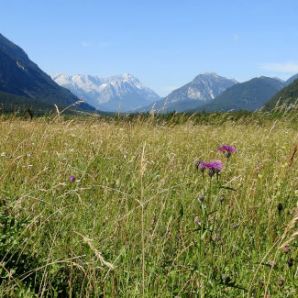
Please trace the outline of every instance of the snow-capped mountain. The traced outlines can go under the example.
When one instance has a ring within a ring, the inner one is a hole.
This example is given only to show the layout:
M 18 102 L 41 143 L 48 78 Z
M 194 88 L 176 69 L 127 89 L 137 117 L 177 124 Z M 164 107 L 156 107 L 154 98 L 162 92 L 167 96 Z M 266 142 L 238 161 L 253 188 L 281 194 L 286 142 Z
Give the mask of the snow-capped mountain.
M 101 78 L 97 76 L 77 74 L 75 75 L 69 75 L 61 74 L 53 77 L 53 79 L 60 85 L 68 89 L 80 98 L 86 100 L 86 102 L 97 108 L 98 110 L 112 112 L 128 112 L 150 104 L 160 99 L 160 97 L 152 90 L 142 85 L 140 81 L 131 74 L 126 74 L 104 78 Z
M 180 112 L 191 110 L 203 105 L 216 97 L 228 88 L 236 84 L 237 81 L 220 76 L 214 73 L 206 73 L 196 76 L 194 80 L 187 84 L 177 89 L 172 92 L 165 98 L 150 105 L 138 111 L 146 111 L 155 110 L 161 112 L 169 112 L 173 111 Z

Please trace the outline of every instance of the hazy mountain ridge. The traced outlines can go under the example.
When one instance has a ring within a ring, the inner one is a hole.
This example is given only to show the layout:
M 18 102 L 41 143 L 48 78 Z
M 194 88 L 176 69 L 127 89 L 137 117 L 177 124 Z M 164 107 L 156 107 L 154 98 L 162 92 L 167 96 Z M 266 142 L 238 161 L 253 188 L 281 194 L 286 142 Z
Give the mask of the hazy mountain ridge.
M 103 111 L 118 112 L 127 112 L 149 104 L 160 99 L 160 97 L 152 90 L 142 85 L 140 81 L 131 74 L 126 74 L 104 78 L 96 76 L 79 74 L 75 75 L 69 75 L 61 74 L 53 77 L 53 79 L 60 85 L 70 90 L 79 97 L 85 99 L 90 104 Z

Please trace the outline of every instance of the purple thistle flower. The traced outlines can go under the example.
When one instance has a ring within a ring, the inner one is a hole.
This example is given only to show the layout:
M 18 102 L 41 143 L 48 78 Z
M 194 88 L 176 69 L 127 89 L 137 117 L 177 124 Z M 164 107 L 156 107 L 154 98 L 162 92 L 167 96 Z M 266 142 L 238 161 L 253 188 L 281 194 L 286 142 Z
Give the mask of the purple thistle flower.
M 216 160 L 214 161 L 207 162 L 203 161 L 199 161 L 197 165 L 198 169 L 199 169 L 203 172 L 206 170 L 208 170 L 208 175 L 211 177 L 215 174 L 219 175 L 223 167 L 223 164 L 220 160 Z
M 219 151 L 223 153 L 224 153 L 224 155 L 228 158 L 233 154 L 231 153 L 235 153 L 236 151 L 236 147 L 228 145 L 222 145 L 218 148 L 218 152 Z
M 199 160 L 195 163 L 195 165 L 197 169 L 202 171 L 203 172 L 205 170 L 203 164 L 206 162 Z
M 234 146 L 226 145 L 222 145 L 217 149 L 221 152 L 228 152 L 232 153 L 236 152 L 236 148 Z
M 76 177 L 72 175 L 69 177 L 69 181 L 72 183 L 74 183 L 76 179 Z

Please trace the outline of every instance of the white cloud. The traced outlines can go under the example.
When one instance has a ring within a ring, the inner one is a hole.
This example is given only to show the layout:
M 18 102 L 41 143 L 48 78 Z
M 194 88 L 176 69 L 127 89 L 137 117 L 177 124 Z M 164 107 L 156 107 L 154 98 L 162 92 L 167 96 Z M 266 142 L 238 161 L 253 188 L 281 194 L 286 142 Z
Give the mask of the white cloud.
M 280 73 L 293 74 L 294 74 L 298 73 L 298 63 L 293 63 L 289 62 L 287 63 L 268 63 L 262 64 L 260 68 L 264 70 Z
M 87 48 L 91 47 L 92 45 L 92 43 L 87 41 L 82 41 L 81 44 L 82 47 Z
M 234 41 L 238 41 L 240 38 L 239 34 L 235 33 L 234 33 L 232 37 Z

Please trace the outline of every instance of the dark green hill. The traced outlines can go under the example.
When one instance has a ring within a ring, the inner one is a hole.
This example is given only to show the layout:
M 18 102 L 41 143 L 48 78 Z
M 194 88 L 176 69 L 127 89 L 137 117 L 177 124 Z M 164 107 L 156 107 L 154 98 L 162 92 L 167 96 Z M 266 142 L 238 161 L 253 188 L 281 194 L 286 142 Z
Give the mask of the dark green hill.
M 279 92 L 266 104 L 266 108 L 268 109 L 272 109 L 277 106 L 284 106 L 284 105 L 288 106 L 293 105 L 298 103 L 298 79 L 294 80 L 291 84 L 284 88 Z
M 298 79 L 298 74 L 295 75 L 291 77 L 286 81 L 286 85 L 290 85 L 291 84 L 296 80 Z
M 29 58 L 23 50 L 0 34 L 0 91 L 4 93 L 14 95 L 25 98 L 28 98 L 28 101 L 32 103 L 36 101 L 41 106 L 52 106 L 55 104 L 62 108 L 74 104 L 79 99 L 68 90 L 60 86 L 56 83 L 34 63 Z M 87 111 L 95 111 L 95 109 L 88 104 L 82 103 L 77 108 Z M 15 97 L 15 104 L 17 104 L 17 97 Z M 7 95 L 4 98 L 8 99 Z
M 17 95 L 1 92 L 0 93 L 0 113 L 4 112 L 5 113 L 16 112 L 21 111 L 25 111 L 29 109 L 35 114 L 37 113 L 41 113 L 55 111 L 55 107 L 51 105 L 46 104 L 39 100 Z
M 229 88 L 209 103 L 198 109 L 198 111 L 214 112 L 220 111 L 241 110 L 254 111 L 264 106 L 267 101 L 280 90 L 283 88 L 285 83 L 281 80 L 267 77 L 258 77 L 260 78 L 255 78 L 246 82 L 237 84 Z

